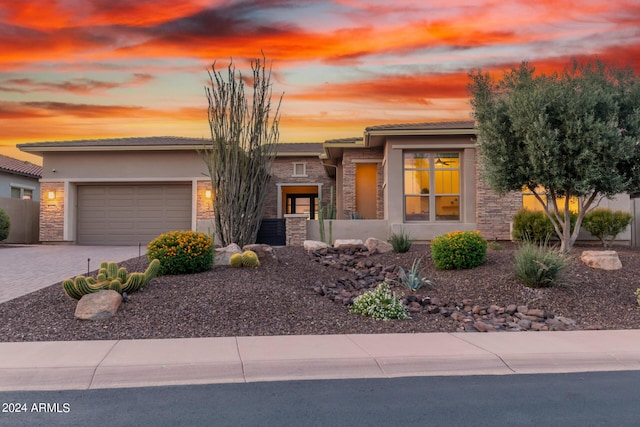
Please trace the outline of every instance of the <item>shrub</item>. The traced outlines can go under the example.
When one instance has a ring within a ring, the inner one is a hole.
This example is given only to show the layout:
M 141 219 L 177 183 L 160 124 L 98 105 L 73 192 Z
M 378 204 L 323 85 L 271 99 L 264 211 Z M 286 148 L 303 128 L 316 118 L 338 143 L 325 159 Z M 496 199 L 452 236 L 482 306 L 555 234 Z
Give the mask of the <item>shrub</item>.
M 481 236 L 479 232 L 469 231 L 454 231 L 437 237 L 431 241 L 431 255 L 436 267 L 442 270 L 473 268 L 480 265 L 484 262 L 486 257 L 487 243 Z
M 635 292 L 635 293 L 639 307 L 640 307 L 640 288 L 638 288 Z
M 543 211 L 531 211 L 525 208 L 521 208 L 513 219 L 513 233 L 512 237 L 516 240 L 531 242 L 538 244 L 544 244 L 549 241 L 552 237 L 557 236 L 552 223 Z M 572 212 L 570 218 L 571 231 L 573 231 L 577 218 L 577 214 Z
M 624 231 L 632 221 L 632 217 L 630 213 L 621 211 L 615 211 L 605 208 L 597 208 L 587 213 L 583 220 L 582 226 L 592 235 L 600 240 L 605 247 L 610 246 L 615 239 L 617 235 Z
M 562 253 L 545 245 L 541 246 L 526 242 L 516 254 L 515 258 L 516 270 L 516 276 L 523 281 L 526 286 L 535 288 L 542 287 L 549 287 L 554 285 L 559 275 L 566 265 L 566 259 Z
M 172 231 L 159 236 L 148 244 L 147 249 L 147 256 L 149 260 L 158 259 L 161 264 L 161 274 L 174 274 L 197 273 L 211 269 L 213 262 L 213 249 L 211 237 L 205 233 L 190 231 Z
M 423 270 L 418 268 L 422 258 L 419 258 L 414 260 L 412 267 L 408 272 L 401 267 L 399 267 L 399 275 L 400 283 L 406 288 L 414 292 L 419 289 L 425 285 L 428 285 L 432 287 L 436 287 L 434 283 L 423 276 Z
M 10 228 L 10 219 L 7 213 L 2 209 L 0 209 L 0 241 L 7 239 L 9 234 Z
M 410 318 L 402 302 L 390 289 L 386 283 L 381 283 L 373 290 L 366 292 L 355 299 L 351 308 L 351 312 L 374 318 L 377 320 L 406 319 Z
M 399 233 L 392 233 L 388 240 L 388 242 L 392 245 L 394 253 L 404 253 L 408 251 L 412 245 L 413 241 L 408 233 L 407 234 L 403 228 Z
M 521 208 L 516 214 L 513 219 L 513 239 L 518 240 L 539 243 L 547 242 L 556 233 L 551 222 L 543 211 L 531 211 L 525 208 Z

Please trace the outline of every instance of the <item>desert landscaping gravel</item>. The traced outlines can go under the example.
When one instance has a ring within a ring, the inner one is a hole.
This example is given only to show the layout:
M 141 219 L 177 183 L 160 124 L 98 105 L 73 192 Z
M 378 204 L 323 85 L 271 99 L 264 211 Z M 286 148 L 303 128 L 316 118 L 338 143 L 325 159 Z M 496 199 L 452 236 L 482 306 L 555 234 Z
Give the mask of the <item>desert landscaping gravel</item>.
M 355 278 L 354 272 L 324 265 L 300 247 L 274 248 L 278 260 L 266 260 L 256 269 L 235 269 L 220 265 L 205 273 L 158 277 L 142 290 L 131 295 L 113 318 L 100 321 L 85 321 L 74 318 L 76 302 L 65 295 L 59 283 L 0 305 L 0 341 L 48 341 L 280 335 L 451 332 L 464 330 L 460 322 L 447 315 L 424 312 L 411 313 L 411 320 L 378 321 L 350 313 L 348 303 L 335 302 L 313 290 L 321 285 Z M 435 283 L 435 289 L 421 289 L 413 295 L 414 299 L 437 298 L 445 305 L 462 308 L 466 304 L 482 307 L 516 305 L 575 320 L 577 329 L 640 329 L 640 312 L 634 291 L 640 287 L 640 250 L 627 247 L 615 247 L 624 268 L 612 272 L 586 267 L 579 259 L 581 251 L 599 249 L 592 246 L 577 247 L 571 252 L 568 266 L 559 285 L 551 288 L 531 289 L 521 284 L 514 274 L 514 256 L 518 245 L 506 242 L 498 249 L 488 249 L 486 263 L 471 270 L 439 271 L 434 268 L 427 245 L 414 244 L 409 252 L 403 254 L 387 253 L 368 256 L 369 265 L 410 268 L 414 260 L 421 257 L 426 277 Z M 122 263 L 130 271 L 143 271 L 147 264 L 146 258 L 135 258 Z M 393 291 L 404 297 L 412 293 L 396 284 Z

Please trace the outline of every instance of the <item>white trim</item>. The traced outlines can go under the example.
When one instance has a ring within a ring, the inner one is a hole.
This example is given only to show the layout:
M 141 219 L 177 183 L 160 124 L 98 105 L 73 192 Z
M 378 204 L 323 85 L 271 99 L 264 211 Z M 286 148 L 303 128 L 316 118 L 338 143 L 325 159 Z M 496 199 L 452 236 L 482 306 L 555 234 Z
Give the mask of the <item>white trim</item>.
M 282 205 L 283 200 L 282 199 L 282 186 L 293 187 L 297 186 L 300 187 L 308 186 L 311 187 L 316 186 L 318 190 L 318 198 L 321 199 L 322 195 L 322 191 L 323 183 L 289 183 L 283 182 L 285 183 L 276 183 L 277 199 L 277 218 L 283 218 Z
M 291 177 L 308 177 L 307 170 L 307 163 L 305 162 L 292 162 L 293 169 Z M 301 165 L 303 170 L 302 174 L 298 174 L 296 170 L 298 165 Z

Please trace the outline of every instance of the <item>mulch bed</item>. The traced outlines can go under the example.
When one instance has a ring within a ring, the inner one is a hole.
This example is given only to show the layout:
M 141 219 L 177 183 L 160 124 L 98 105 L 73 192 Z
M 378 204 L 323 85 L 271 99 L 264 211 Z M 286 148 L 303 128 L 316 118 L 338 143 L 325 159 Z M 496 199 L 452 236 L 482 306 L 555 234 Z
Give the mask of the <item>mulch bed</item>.
M 354 278 L 354 273 L 322 265 L 300 247 L 275 248 L 278 260 L 264 261 L 258 269 L 233 269 L 223 265 L 205 273 L 157 277 L 145 288 L 131 295 L 113 318 L 101 321 L 82 321 L 74 317 L 76 302 L 65 295 L 59 283 L 0 305 L 0 341 L 54 341 L 282 335 L 453 332 L 462 330 L 460 322 L 442 314 L 412 313 L 410 320 L 378 321 L 350 313 L 348 304 L 333 301 L 314 292 L 314 286 Z M 503 242 L 499 250 L 488 249 L 486 263 L 471 270 L 439 271 L 434 268 L 427 245 L 415 245 L 405 254 L 377 254 L 366 258 L 376 265 L 410 267 L 415 258 L 422 257 L 426 276 L 436 284 L 436 289 L 422 289 L 414 294 L 417 299 L 438 298 L 446 304 L 461 306 L 463 301 L 484 307 L 492 305 L 506 306 L 510 304 L 522 305 L 576 320 L 578 329 L 625 329 L 640 328 L 640 312 L 634 292 L 640 285 L 640 250 L 615 246 L 623 265 L 622 270 L 606 271 L 588 268 L 578 259 L 582 250 L 599 248 L 575 247 L 560 285 L 551 288 L 531 289 L 523 286 L 514 275 L 514 256 L 518 245 Z M 145 258 L 137 258 L 121 263 L 131 271 L 143 271 L 147 263 Z M 395 286 L 394 291 L 403 297 L 411 293 L 400 286 Z

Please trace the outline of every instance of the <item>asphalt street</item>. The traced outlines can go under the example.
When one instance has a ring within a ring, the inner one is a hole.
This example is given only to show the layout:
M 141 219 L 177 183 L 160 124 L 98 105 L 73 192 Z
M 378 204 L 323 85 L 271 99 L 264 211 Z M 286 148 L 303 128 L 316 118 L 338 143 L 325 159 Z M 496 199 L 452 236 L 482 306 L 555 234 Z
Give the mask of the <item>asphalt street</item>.
M 0 425 L 23 426 L 57 425 L 74 426 L 131 426 L 355 426 L 497 426 L 636 426 L 640 417 L 639 393 L 640 371 L 587 373 L 441 377 L 417 377 L 380 379 L 297 381 L 88 390 L 20 392 L 0 392 Z

